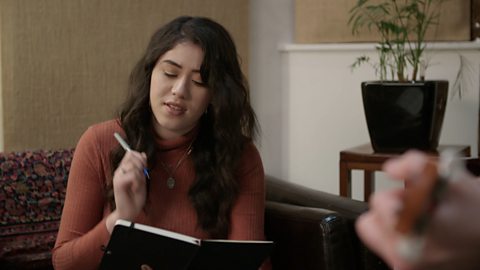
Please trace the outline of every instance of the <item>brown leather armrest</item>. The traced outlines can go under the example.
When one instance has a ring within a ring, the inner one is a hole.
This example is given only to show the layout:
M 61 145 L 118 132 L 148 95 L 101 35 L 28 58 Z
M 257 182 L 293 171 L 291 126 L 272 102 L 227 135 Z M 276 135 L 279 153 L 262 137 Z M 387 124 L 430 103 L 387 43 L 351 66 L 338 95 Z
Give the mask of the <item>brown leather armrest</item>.
M 338 212 L 348 219 L 354 219 L 359 215 L 368 209 L 368 203 L 363 202 L 317 190 L 312 189 L 296 184 L 284 181 L 271 176 L 266 176 L 267 194 L 267 200 L 297 205 L 312 207 L 323 208 Z
M 355 269 L 359 270 L 368 269 L 389 269 L 387 265 L 361 243 L 354 229 L 354 224 L 357 217 L 368 209 L 367 203 L 313 189 L 278 179 L 270 176 L 266 176 L 267 203 L 265 225 L 266 236 L 279 243 L 281 249 L 275 251 L 272 257 L 272 263 L 274 270 L 283 269 Z M 300 247 L 303 243 L 305 247 L 300 255 L 297 250 L 290 247 Z M 317 260 L 309 258 L 317 255 Z M 295 267 L 296 263 L 303 267 Z
M 271 258 L 273 269 L 277 270 L 288 269 L 300 269 L 304 270 L 315 269 L 355 269 L 352 264 L 354 260 L 350 259 L 354 256 L 351 246 L 349 232 L 345 219 L 337 213 L 326 209 L 306 207 L 275 202 L 268 201 L 266 205 L 265 222 L 265 232 L 268 239 L 275 241 L 275 246 Z M 347 260 L 344 258 L 351 258 Z

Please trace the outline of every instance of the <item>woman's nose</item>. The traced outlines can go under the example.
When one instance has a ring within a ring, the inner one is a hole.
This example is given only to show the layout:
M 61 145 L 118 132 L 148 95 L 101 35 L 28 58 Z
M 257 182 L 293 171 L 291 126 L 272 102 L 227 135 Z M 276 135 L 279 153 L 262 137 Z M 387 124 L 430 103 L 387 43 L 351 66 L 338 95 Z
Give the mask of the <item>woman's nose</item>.
M 173 95 L 178 96 L 183 98 L 188 90 L 188 79 L 184 77 L 182 78 L 178 78 L 178 79 L 173 86 L 171 91 Z

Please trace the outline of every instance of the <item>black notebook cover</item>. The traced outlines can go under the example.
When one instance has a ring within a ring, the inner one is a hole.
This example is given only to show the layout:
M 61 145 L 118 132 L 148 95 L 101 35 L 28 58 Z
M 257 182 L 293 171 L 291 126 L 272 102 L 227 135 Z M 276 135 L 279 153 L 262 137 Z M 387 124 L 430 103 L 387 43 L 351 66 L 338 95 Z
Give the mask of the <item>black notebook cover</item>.
M 115 226 L 101 262 L 100 269 L 106 270 L 111 269 L 140 269 L 142 264 L 146 264 L 155 270 L 167 269 L 172 270 L 218 270 L 222 269 L 239 270 L 257 270 L 270 253 L 273 247 L 273 241 L 246 241 L 224 240 L 202 240 L 185 235 L 123 220 L 118 220 Z
M 273 247 L 273 242 L 267 241 L 246 241 L 224 240 L 202 240 L 200 248 L 193 259 L 190 264 L 189 270 L 242 270 L 258 270 L 262 263 L 269 255 Z

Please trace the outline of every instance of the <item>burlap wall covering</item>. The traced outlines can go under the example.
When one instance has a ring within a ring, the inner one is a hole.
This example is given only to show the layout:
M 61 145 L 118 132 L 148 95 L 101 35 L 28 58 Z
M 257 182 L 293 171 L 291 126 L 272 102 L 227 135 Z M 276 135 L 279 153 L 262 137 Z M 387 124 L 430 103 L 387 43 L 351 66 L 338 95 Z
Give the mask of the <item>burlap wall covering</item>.
M 370 33 L 366 30 L 357 35 L 353 36 L 350 28 L 347 24 L 349 17 L 349 12 L 358 0 L 295 0 L 295 41 L 298 43 L 322 43 L 345 42 L 357 42 L 374 41 L 378 40 L 378 35 Z M 433 39 L 445 41 L 449 41 L 470 40 L 470 10 L 471 0 L 454 0 L 452 1 L 445 1 L 442 7 L 441 20 L 437 30 L 430 32 L 429 39 Z
M 115 111 L 124 98 L 128 76 L 135 62 L 143 51 L 152 33 L 157 27 L 179 15 L 200 15 L 213 18 L 220 22 L 233 34 L 245 68 L 248 52 L 248 0 L 67 0 L 0 0 L 1 88 L 3 104 L 3 119 L 4 151 L 45 148 L 51 149 L 74 146 L 82 133 L 89 125 L 113 117 Z

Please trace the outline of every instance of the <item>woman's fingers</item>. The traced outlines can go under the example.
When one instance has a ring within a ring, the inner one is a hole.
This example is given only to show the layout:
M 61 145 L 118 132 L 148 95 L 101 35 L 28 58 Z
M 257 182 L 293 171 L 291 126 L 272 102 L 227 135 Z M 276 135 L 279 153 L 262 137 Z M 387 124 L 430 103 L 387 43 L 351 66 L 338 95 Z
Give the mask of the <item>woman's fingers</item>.
M 135 151 L 128 151 L 123 158 L 120 164 L 119 163 L 119 168 L 122 173 L 125 173 L 131 170 L 136 170 L 143 171 L 143 168 L 147 167 L 146 166 L 146 156 L 144 153 L 140 153 Z
M 399 251 L 400 245 L 405 243 L 407 235 L 401 233 L 396 229 L 401 208 L 413 205 L 415 209 L 420 209 L 424 201 L 411 200 L 413 194 L 421 194 L 416 192 L 426 183 L 437 175 L 437 167 L 432 158 L 415 151 L 411 151 L 399 157 L 385 163 L 383 169 L 390 177 L 407 180 L 407 189 L 379 192 L 372 195 L 370 202 L 370 210 L 359 217 L 356 223 L 356 229 L 361 240 L 372 250 L 381 256 L 392 267 L 397 270 L 410 269 L 473 269 L 480 264 L 480 245 L 478 229 L 480 223 L 480 219 L 474 219 L 478 216 L 478 205 L 480 205 L 480 183 L 475 180 L 469 181 L 470 176 L 464 174 L 459 181 L 450 182 L 442 198 L 436 206 L 435 211 L 430 208 L 431 220 L 424 235 L 424 245 L 418 256 L 419 261 L 411 262 L 410 252 Z M 412 246 L 401 245 L 407 247 L 412 251 Z
M 394 265 L 395 260 L 396 261 L 393 247 L 393 243 L 396 243 L 396 240 L 389 227 L 385 226 L 382 220 L 376 213 L 372 212 L 367 212 L 359 217 L 355 225 L 359 236 L 364 244 L 371 249 L 376 253 L 382 257 L 390 265 Z
M 429 163 L 428 157 L 418 151 L 413 150 L 406 153 L 398 158 L 391 159 L 385 162 L 383 166 L 383 171 L 393 178 L 402 180 L 407 179 L 411 179 L 417 176 L 421 175 L 425 166 L 428 161 Z
M 412 198 L 419 198 L 416 200 L 421 200 L 421 196 L 417 195 L 427 192 L 433 184 L 438 175 L 437 170 L 437 161 L 418 151 L 409 151 L 401 157 L 387 161 L 383 166 L 384 172 L 389 176 L 395 179 L 404 181 L 407 190 L 412 190 L 411 193 L 416 195 Z
M 121 218 L 130 220 L 135 218 L 140 212 L 144 206 L 146 199 L 146 182 L 144 181 L 145 177 L 143 170 L 146 165 L 146 154 L 133 151 L 127 151 L 115 172 L 113 182 L 115 201 L 119 215 Z
M 369 204 L 371 209 L 377 213 L 378 217 L 383 224 L 393 229 L 397 222 L 398 214 L 401 209 L 402 205 L 402 195 L 404 194 L 404 190 L 400 189 L 393 189 L 395 190 L 390 190 L 379 193 L 374 193 L 371 197 Z
M 396 232 L 395 227 L 398 218 L 397 214 L 401 206 L 401 198 L 403 194 L 403 190 L 393 190 L 380 193 L 374 193 L 371 198 L 370 203 L 370 210 L 359 217 L 355 225 L 359 236 L 364 243 L 388 262 L 391 266 L 395 265 L 396 269 L 408 269 L 406 265 L 402 264 L 397 252 L 397 248 L 400 235 Z

